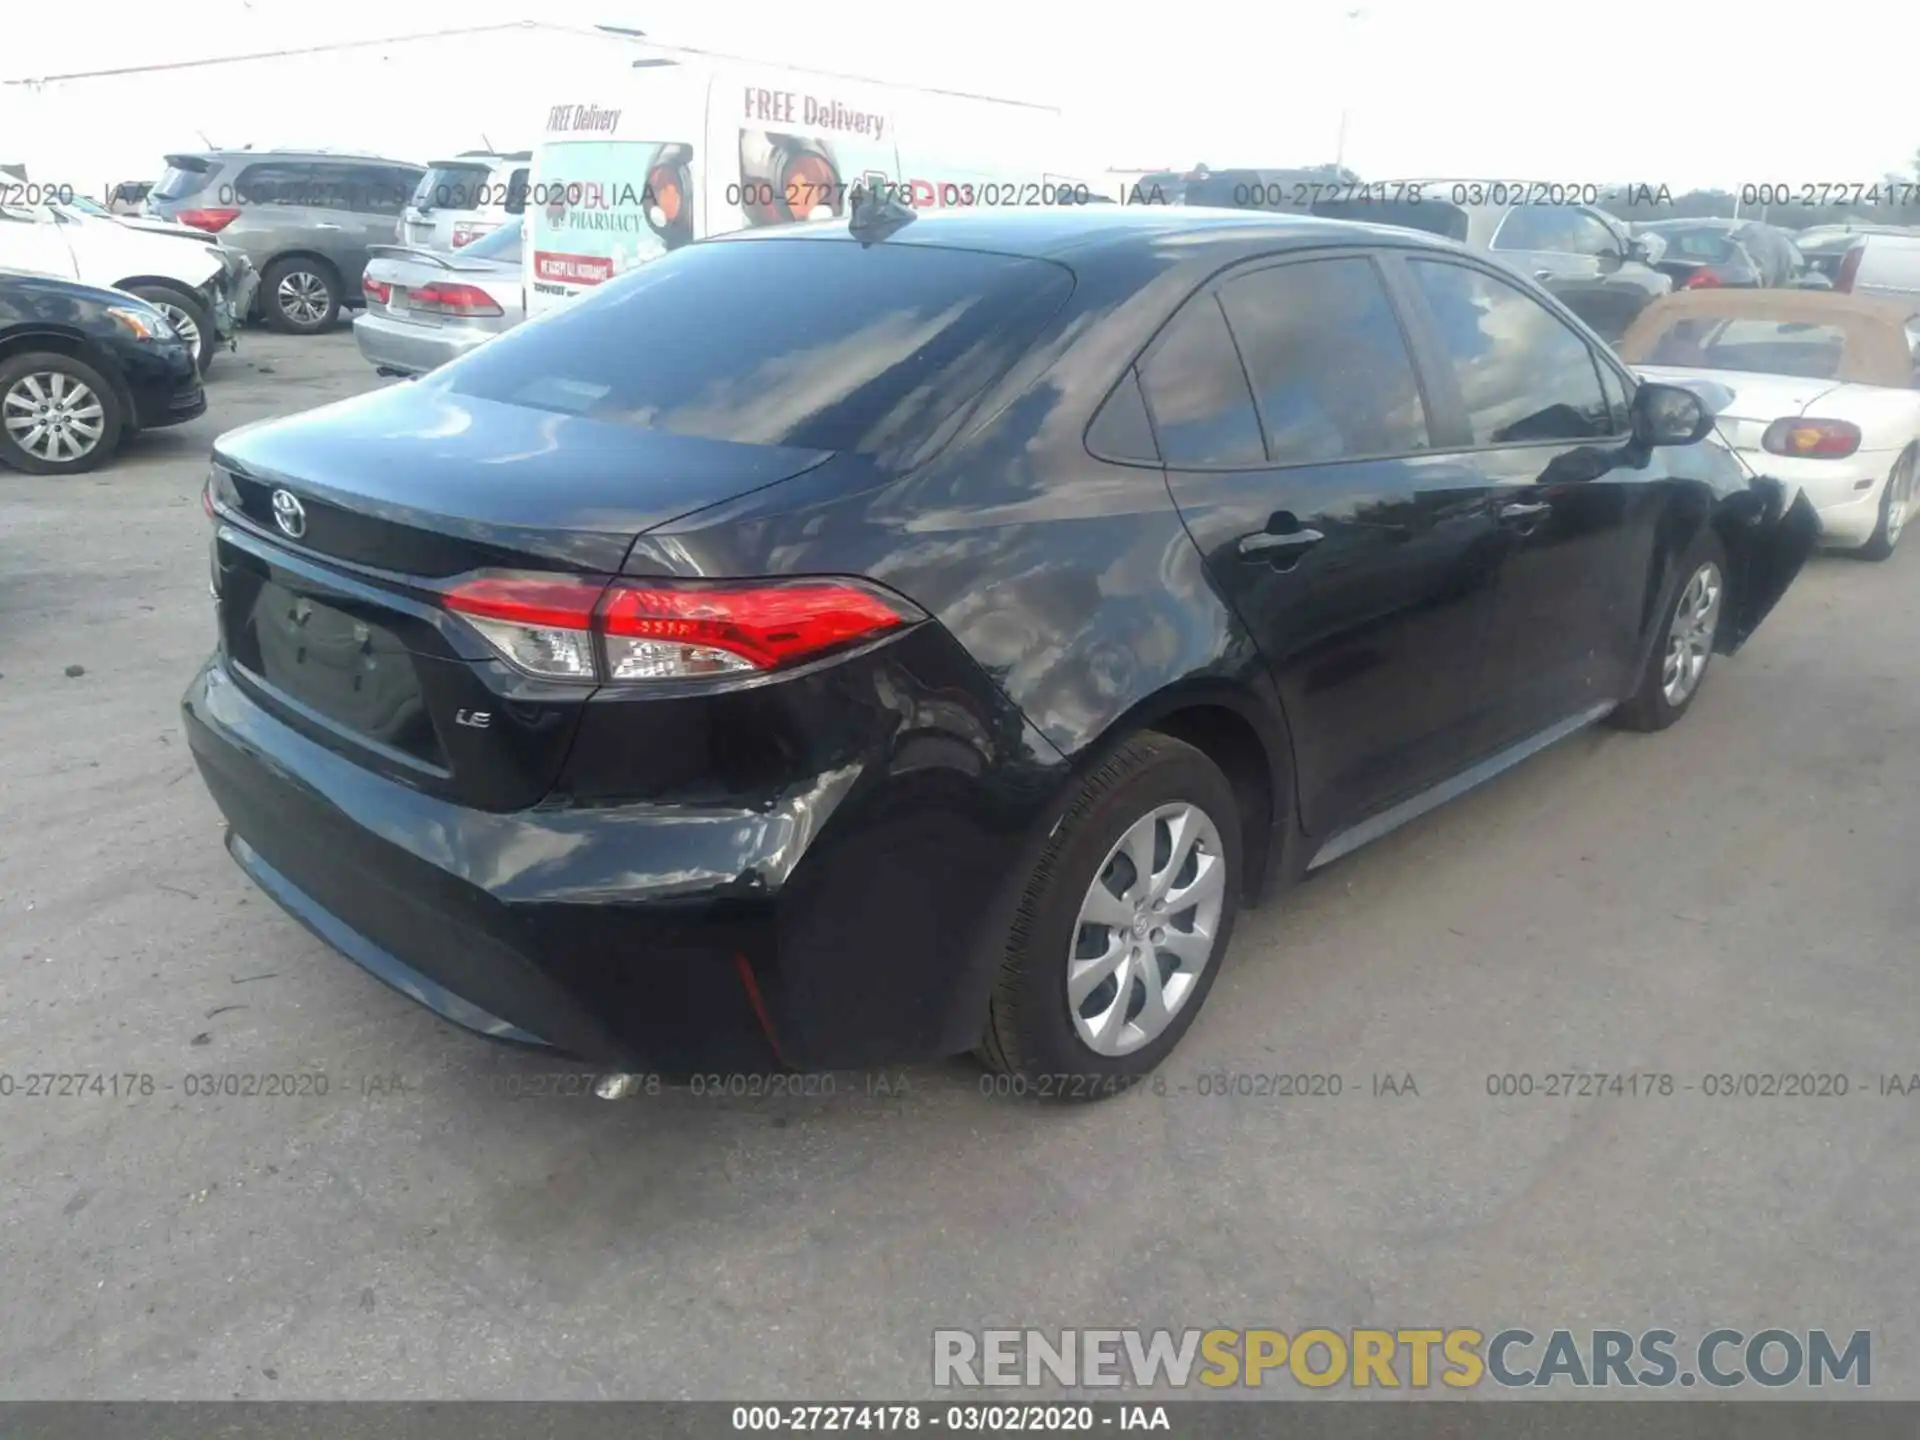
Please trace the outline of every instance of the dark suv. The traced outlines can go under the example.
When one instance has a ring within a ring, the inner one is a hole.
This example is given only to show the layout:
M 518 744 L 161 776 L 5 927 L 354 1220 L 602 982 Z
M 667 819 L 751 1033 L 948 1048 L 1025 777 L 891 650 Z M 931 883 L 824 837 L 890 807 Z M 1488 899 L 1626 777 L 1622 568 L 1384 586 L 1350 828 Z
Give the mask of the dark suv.
M 420 166 L 376 156 L 319 151 L 210 151 L 167 155 L 165 172 L 146 197 L 145 212 L 217 234 L 223 244 L 248 254 L 261 277 L 256 311 L 274 329 L 311 334 L 331 326 L 342 306 L 363 304 L 362 279 L 370 245 L 393 243 L 401 213 L 425 171 Z
M 1184 208 L 1117 206 L 938 214 L 755 230 L 687 245 L 417 380 L 224 436 L 209 481 L 220 644 L 184 697 L 187 734 L 240 866 L 295 918 L 408 995 L 485 1034 L 552 1045 L 622 1074 L 857 1066 L 975 1050 L 1024 1092 L 1085 1100 L 1121 1090 L 1167 1056 L 1203 1005 L 1243 901 L 1345 853 L 1594 720 L 1661 730 L 1690 708 L 1714 655 L 1736 650 L 1780 596 L 1814 542 L 1811 509 L 1743 469 L 1692 391 L 1642 382 L 1540 287 L 1460 247 L 1406 230 Z

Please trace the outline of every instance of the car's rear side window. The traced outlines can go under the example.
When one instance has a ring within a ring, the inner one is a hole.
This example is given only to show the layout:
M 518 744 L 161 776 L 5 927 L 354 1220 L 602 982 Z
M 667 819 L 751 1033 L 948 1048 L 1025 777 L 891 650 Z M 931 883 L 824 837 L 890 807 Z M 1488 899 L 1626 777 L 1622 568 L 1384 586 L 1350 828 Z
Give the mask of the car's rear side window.
M 1140 388 L 1137 371 L 1130 368 L 1098 411 L 1087 433 L 1088 448 L 1102 458 L 1129 462 L 1157 464 L 1160 458 Z
M 1636 360 L 1638 364 L 1767 373 L 1814 379 L 1835 379 L 1839 374 L 1845 351 L 1845 332 L 1840 327 L 1788 321 L 1696 317 L 1680 319 L 1661 332 Z
M 1141 380 L 1164 461 L 1170 466 L 1217 467 L 1255 467 L 1265 464 L 1264 443 L 1247 378 L 1217 297 L 1210 290 L 1192 298 L 1164 329 L 1141 369 Z
M 726 240 L 690 245 L 606 283 L 602 288 L 477 350 L 446 373 L 457 394 L 616 423 L 729 441 L 876 454 L 916 449 L 1015 362 L 1072 292 L 1072 272 L 1043 260 L 909 244 L 860 244 L 837 240 Z
M 1427 416 L 1404 338 L 1373 261 L 1358 256 L 1299 262 L 1266 268 L 1231 280 L 1221 290 L 1222 303 L 1252 384 L 1266 435 L 1268 458 L 1276 463 L 1308 463 L 1401 454 L 1429 447 Z

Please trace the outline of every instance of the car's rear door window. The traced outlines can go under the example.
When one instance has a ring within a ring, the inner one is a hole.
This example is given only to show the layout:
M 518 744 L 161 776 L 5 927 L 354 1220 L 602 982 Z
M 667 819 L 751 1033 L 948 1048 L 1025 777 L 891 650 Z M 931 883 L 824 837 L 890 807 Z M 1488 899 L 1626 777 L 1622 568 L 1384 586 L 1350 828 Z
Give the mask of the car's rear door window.
M 454 393 L 613 423 L 719 440 L 892 455 L 919 446 L 1013 364 L 1073 291 L 1072 272 L 1049 261 L 920 245 L 765 239 L 712 241 L 683 248 L 608 282 L 595 292 L 476 351 L 446 373 Z
M 1141 368 L 1141 379 L 1163 459 L 1168 465 L 1195 467 L 1256 467 L 1265 464 L 1265 447 L 1249 383 L 1216 294 L 1209 290 L 1191 299 L 1163 330 Z
M 1363 256 L 1305 261 L 1266 268 L 1230 280 L 1221 290 L 1221 301 L 1253 387 L 1266 438 L 1268 458 L 1275 463 L 1308 463 L 1403 454 L 1429 447 L 1428 421 L 1406 342 L 1373 261 Z
M 413 173 L 393 166 L 368 163 L 341 168 L 338 173 L 339 182 L 346 192 L 347 208 L 357 212 L 385 216 L 397 216 L 406 204 L 413 189 Z
M 1598 362 L 1585 341 L 1541 303 L 1512 284 L 1465 264 L 1411 258 L 1407 264 L 1422 294 L 1465 409 L 1474 445 L 1609 437 L 1618 433 L 1599 379 Z
M 251 204 L 328 207 L 331 203 L 331 186 L 319 167 L 307 162 L 285 161 L 249 163 L 236 176 L 233 183 L 234 196 L 242 203 Z

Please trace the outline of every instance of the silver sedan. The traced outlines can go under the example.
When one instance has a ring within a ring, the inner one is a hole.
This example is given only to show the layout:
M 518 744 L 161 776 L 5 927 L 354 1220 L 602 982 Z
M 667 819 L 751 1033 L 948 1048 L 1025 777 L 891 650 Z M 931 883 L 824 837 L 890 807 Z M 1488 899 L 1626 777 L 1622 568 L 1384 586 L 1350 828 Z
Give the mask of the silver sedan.
M 518 218 L 459 251 L 441 252 L 396 245 L 373 246 L 363 282 L 367 308 L 354 320 L 353 331 L 362 355 L 382 374 L 412 376 L 426 373 L 520 323 L 525 315 L 521 262 L 522 224 Z

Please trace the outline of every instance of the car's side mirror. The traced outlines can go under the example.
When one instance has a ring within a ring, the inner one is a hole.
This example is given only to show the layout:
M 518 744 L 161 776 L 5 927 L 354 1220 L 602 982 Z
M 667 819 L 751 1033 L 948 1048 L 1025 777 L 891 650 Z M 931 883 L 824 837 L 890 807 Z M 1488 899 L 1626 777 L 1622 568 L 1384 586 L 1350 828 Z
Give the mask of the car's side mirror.
M 1640 445 L 1648 447 L 1695 444 L 1714 430 L 1715 418 L 1704 399 L 1689 389 L 1655 382 L 1643 382 L 1636 390 L 1629 408 L 1633 440 Z
M 1627 250 L 1627 259 L 1645 265 L 1651 265 L 1657 257 L 1657 249 L 1643 238 L 1636 237 L 1629 240 Z

